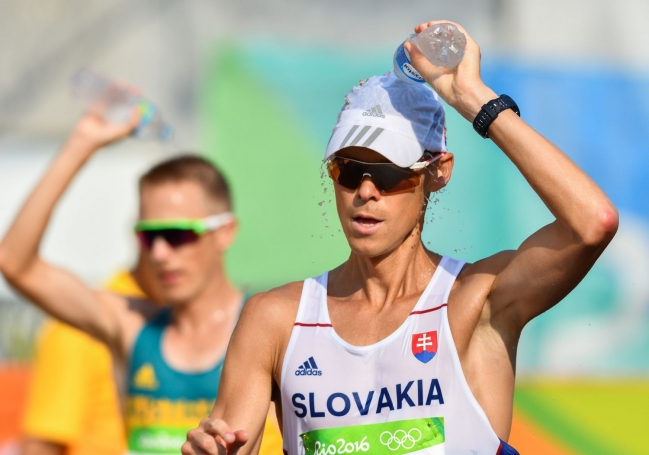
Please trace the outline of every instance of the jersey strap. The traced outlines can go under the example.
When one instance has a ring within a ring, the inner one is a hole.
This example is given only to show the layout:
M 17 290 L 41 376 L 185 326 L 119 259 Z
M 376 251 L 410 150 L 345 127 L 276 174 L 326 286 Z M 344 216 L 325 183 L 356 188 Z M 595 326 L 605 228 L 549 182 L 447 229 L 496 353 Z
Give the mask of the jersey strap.
M 501 440 L 500 441 L 500 445 L 496 455 L 520 455 L 518 451 L 509 445 L 505 442 Z

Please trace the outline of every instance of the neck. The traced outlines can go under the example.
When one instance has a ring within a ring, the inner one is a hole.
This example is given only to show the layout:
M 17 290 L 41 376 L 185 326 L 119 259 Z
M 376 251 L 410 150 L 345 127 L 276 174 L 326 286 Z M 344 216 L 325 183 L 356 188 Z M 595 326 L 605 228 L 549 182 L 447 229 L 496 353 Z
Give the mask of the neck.
M 333 272 L 332 291 L 341 296 L 349 296 L 358 293 L 372 305 L 381 306 L 388 305 L 400 298 L 421 293 L 429 282 L 439 262 L 439 255 L 430 253 L 423 247 L 420 238 L 420 229 L 418 225 L 399 247 L 387 254 L 372 258 L 352 252 L 348 261 Z
M 222 324 L 233 319 L 239 311 L 243 295 L 230 281 L 225 272 L 222 270 L 210 279 L 208 284 L 202 292 L 186 302 L 174 306 L 172 311 L 173 321 L 180 331 L 189 330 L 195 331 L 203 327 L 211 327 Z

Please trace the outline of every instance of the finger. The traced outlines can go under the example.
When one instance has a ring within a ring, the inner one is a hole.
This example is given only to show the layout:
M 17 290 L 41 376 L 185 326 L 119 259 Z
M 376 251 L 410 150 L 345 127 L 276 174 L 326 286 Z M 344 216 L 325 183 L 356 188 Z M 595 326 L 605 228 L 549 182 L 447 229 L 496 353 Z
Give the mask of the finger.
M 188 455 L 218 455 L 218 447 L 215 438 L 207 433 L 200 431 L 200 429 L 195 429 L 188 432 L 187 441 L 184 446 Z M 189 447 L 185 447 L 188 443 Z
M 227 446 L 228 451 L 227 454 L 230 455 L 236 455 L 241 448 L 247 443 L 249 438 L 245 430 L 239 430 L 234 433 L 235 437 L 235 440 Z
M 409 42 L 405 42 L 404 47 L 408 52 L 410 56 L 410 60 L 413 66 L 422 76 L 428 80 L 431 77 L 436 77 L 443 74 L 453 72 L 445 67 L 434 65 L 423 55 L 415 45 Z
M 186 441 L 181 447 L 181 454 L 184 455 L 212 455 L 208 452 L 206 452 L 188 441 Z
M 236 435 L 230 428 L 225 421 L 218 419 L 211 419 L 207 418 L 209 419 L 205 419 L 201 422 L 201 426 L 205 432 L 213 436 L 217 436 L 223 439 L 227 444 L 234 442 L 236 439 Z

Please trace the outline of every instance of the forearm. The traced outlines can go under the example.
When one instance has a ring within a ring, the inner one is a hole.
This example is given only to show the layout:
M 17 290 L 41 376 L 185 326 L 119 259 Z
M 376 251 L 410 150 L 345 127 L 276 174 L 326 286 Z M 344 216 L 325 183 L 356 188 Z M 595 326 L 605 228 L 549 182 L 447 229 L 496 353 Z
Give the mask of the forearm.
M 499 115 L 489 128 L 489 136 L 493 141 L 513 162 L 556 219 L 569 229 L 586 244 L 597 244 L 614 232 L 617 224 L 617 212 L 612 203 L 600 187 L 561 150 L 537 132 L 521 119 L 511 110 L 506 110 Z
M 38 259 L 38 252 L 40 244 L 54 208 L 63 193 L 73 178 L 94 150 L 88 142 L 73 135 L 67 141 L 47 172 L 30 195 L 7 232 L 0 245 L 0 269 L 9 281 L 19 280 L 21 275 Z

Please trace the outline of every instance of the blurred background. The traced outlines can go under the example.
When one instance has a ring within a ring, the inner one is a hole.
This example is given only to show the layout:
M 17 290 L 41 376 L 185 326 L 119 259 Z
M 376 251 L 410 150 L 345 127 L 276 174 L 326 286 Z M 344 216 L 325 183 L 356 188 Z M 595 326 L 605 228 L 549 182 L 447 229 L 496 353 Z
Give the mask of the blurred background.
M 228 257 L 232 278 L 251 292 L 321 273 L 345 260 L 349 251 L 338 223 L 330 182 L 321 173 L 321 157 L 346 91 L 361 79 L 391 70 L 393 52 L 419 22 L 444 18 L 462 23 L 482 48 L 484 80 L 497 92 L 510 94 L 519 104 L 523 118 L 566 152 L 602 186 L 620 210 L 620 228 L 616 238 L 583 282 L 561 304 L 532 322 L 524 331 L 518 354 L 518 381 L 512 443 L 523 454 L 649 454 L 643 436 L 649 417 L 649 164 L 649 3 L 645 0 L 515 0 L 395 1 L 217 0 L 50 0 L 0 1 L 0 236 L 68 133 L 82 109 L 70 96 L 69 80 L 83 66 L 139 86 L 176 129 L 174 144 L 129 140 L 100 153 L 84 169 L 56 211 L 44 245 L 44 255 L 99 286 L 113 272 L 134 262 L 136 246 L 131 227 L 137 215 L 136 179 L 148 166 L 182 149 L 213 156 L 230 180 L 242 229 Z M 448 110 L 448 146 L 456 155 L 454 178 L 446 190 L 432 197 L 423 241 L 431 250 L 471 260 L 518 246 L 523 239 L 553 218 L 500 151 L 474 133 L 469 123 Z M 44 317 L 0 280 L 0 454 L 11 453 L 19 436 L 20 413 L 35 336 Z

